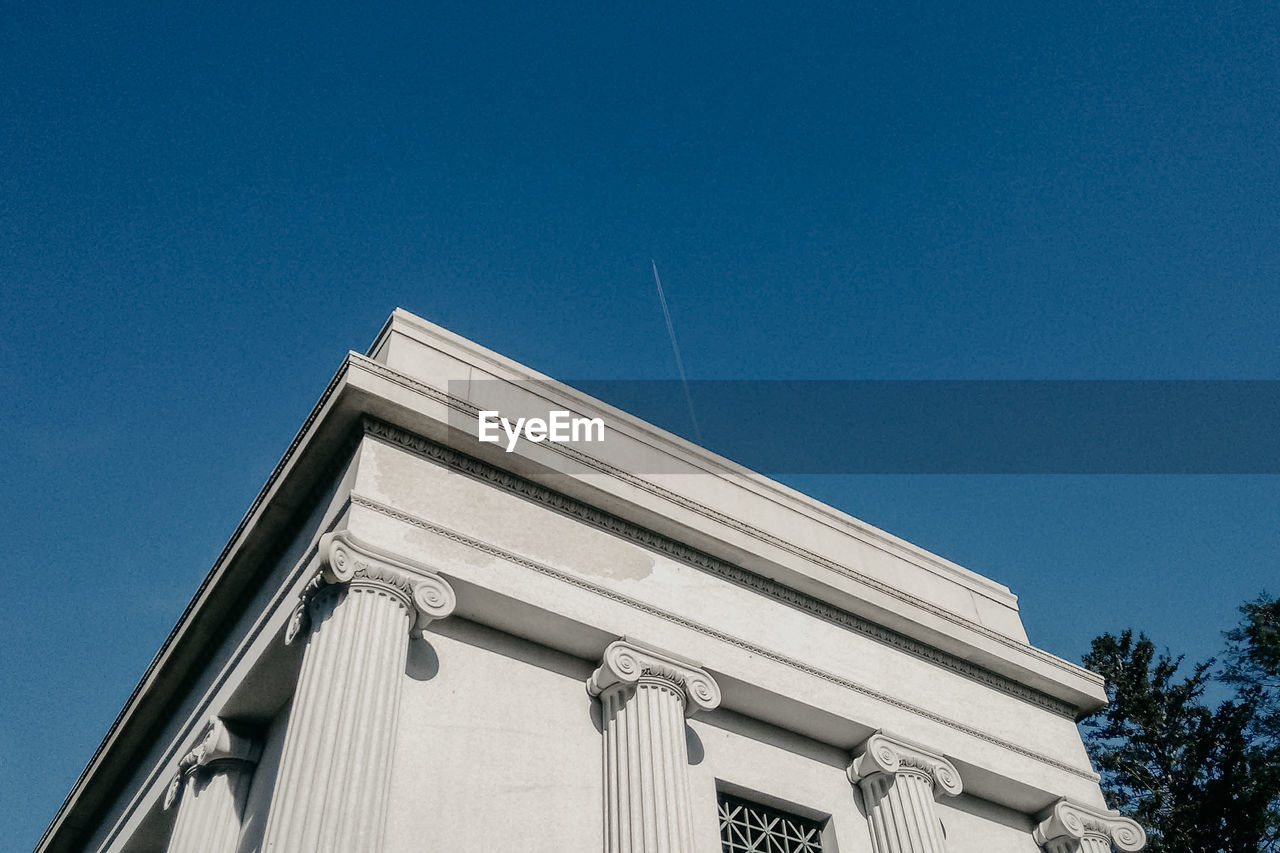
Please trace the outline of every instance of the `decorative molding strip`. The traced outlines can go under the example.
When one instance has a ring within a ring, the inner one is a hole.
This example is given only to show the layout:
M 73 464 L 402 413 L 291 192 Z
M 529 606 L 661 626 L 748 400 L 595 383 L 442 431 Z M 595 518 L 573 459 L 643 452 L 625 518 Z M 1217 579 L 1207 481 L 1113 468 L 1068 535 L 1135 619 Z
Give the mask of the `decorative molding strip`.
M 700 710 L 711 710 L 719 705 L 721 698 L 720 689 L 709 673 L 697 666 L 629 638 L 624 638 L 609 645 L 604 652 L 601 664 L 587 682 L 588 694 L 595 698 L 616 685 L 631 686 L 645 679 L 659 679 L 669 683 L 680 696 L 687 715 Z
M 566 445 L 546 440 L 543 445 L 594 470 L 608 474 L 677 505 L 855 581 L 1007 646 L 1032 655 L 1048 664 L 1077 676 L 1092 676 L 1088 670 L 916 597 L 891 585 L 866 575 L 718 511 Z M 478 407 L 364 357 L 357 357 L 353 352 L 352 359 L 358 358 L 361 366 L 392 382 L 431 397 L 457 411 L 474 416 L 478 414 Z M 421 441 L 427 441 L 388 424 L 381 424 L 387 429 Z
M 452 449 L 369 417 L 365 422 L 366 434 L 389 442 L 467 475 L 521 496 L 593 526 L 624 538 L 679 561 L 807 612 L 817 617 L 937 665 L 1061 716 L 1074 720 L 1078 714 L 1075 706 L 989 670 L 868 620 L 819 599 L 715 557 Z
M 893 775 L 902 772 L 916 771 L 929 780 L 935 795 L 958 796 L 962 790 L 960 775 L 952 763 L 941 755 L 880 730 L 860 746 L 856 756 L 846 772 L 851 783 L 857 784 L 878 773 Z
M 503 560 L 577 587 L 737 647 L 746 651 L 885 703 L 1037 761 L 1091 781 L 1097 781 L 1097 775 L 944 717 L 866 686 L 761 647 L 742 639 L 606 588 L 445 527 L 430 522 L 363 496 L 352 494 L 351 503 L 488 554 Z
M 1144 848 L 1147 841 L 1145 831 L 1137 822 L 1112 811 L 1104 811 L 1076 804 L 1064 798 L 1060 800 L 1041 815 L 1042 820 L 1033 832 L 1033 838 L 1036 843 L 1047 848 L 1052 853 L 1090 853 L 1094 850 L 1110 851 L 1113 847 L 1123 853 L 1136 853 Z

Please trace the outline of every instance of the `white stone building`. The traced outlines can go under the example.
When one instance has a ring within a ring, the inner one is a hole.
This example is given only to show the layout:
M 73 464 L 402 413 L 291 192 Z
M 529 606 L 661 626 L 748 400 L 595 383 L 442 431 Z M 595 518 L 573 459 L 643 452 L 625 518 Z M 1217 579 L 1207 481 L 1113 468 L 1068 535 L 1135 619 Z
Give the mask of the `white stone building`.
M 1029 644 L 1009 589 L 832 509 L 405 312 L 395 312 L 367 355 L 349 354 L 44 835 L 39 851 L 250 853 L 464 851 L 655 853 L 810 851 L 849 853 L 1139 851 L 1145 839 L 1138 825 L 1107 811 L 1074 721 L 1105 702 L 1100 678 Z M 513 452 L 476 438 L 480 410 L 526 413 L 562 410 L 607 423 L 606 443 L 521 441 Z

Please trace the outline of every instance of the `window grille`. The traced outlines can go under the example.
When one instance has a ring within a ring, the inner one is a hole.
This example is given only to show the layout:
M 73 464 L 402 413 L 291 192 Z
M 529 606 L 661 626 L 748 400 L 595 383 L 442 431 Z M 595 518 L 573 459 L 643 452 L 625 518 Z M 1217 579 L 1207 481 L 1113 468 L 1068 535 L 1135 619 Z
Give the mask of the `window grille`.
M 782 811 L 721 794 L 719 798 L 719 815 L 723 853 L 821 853 L 821 823 Z

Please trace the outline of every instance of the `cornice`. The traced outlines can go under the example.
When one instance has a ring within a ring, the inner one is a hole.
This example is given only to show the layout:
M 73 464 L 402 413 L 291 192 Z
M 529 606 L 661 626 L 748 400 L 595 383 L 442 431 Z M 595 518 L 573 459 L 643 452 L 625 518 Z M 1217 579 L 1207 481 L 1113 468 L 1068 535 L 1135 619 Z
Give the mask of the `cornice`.
M 691 566 L 807 612 L 817 617 L 942 667 L 1058 715 L 1074 720 L 1078 709 L 1073 705 L 795 589 L 735 565 L 448 447 L 373 418 L 365 418 L 365 434 L 387 441 L 459 472 L 503 489 Z
M 1096 674 L 1049 653 L 912 595 L 893 586 L 709 507 L 697 501 L 664 488 L 634 474 L 567 445 L 547 440 L 540 445 L 596 471 L 606 474 L 731 529 L 796 556 L 806 561 L 869 587 L 885 595 L 926 611 L 935 616 L 1000 644 L 1036 658 L 1042 662 L 1075 676 L 1100 681 Z M 478 415 L 479 407 L 399 372 L 369 358 L 351 353 L 350 359 L 362 368 L 388 381 L 429 397 L 456 411 L 474 417 Z M 857 530 L 859 540 L 892 554 L 897 551 Z M 850 525 L 846 522 L 841 525 L 850 530 Z
M 1008 587 L 791 489 L 769 478 L 627 412 L 411 313 L 398 308 L 386 322 L 365 356 L 372 359 L 395 332 L 468 365 L 497 380 L 545 389 L 544 399 L 591 410 L 592 414 L 608 416 L 619 428 L 625 427 L 630 437 L 663 452 L 679 457 L 709 472 L 716 471 L 743 482 L 769 500 L 788 503 L 824 524 L 841 530 L 881 550 L 896 554 L 983 591 L 1016 600 Z M 458 400 L 460 411 L 471 405 L 465 400 Z
M 961 778 L 955 766 L 943 756 L 918 745 L 880 730 L 859 747 L 847 771 L 850 783 L 857 784 L 877 774 L 897 774 L 903 772 L 914 772 L 928 779 L 936 795 L 958 796 L 962 790 Z
M 868 686 L 823 670 L 682 616 L 661 609 L 647 603 L 538 562 L 360 495 L 352 494 L 351 503 L 506 561 L 579 588 L 739 648 L 761 658 L 767 659 L 979 739 L 1044 764 L 1094 782 L 1098 779 L 1096 774 L 1023 747 L 897 698 Z
M 1060 839 L 1080 840 L 1091 837 L 1104 841 L 1123 853 L 1136 853 L 1146 846 L 1146 833 L 1136 821 L 1112 811 L 1103 811 L 1074 803 L 1064 798 L 1042 813 L 1040 822 L 1033 833 L 1033 838 L 1038 845 L 1047 846 Z
M 720 705 L 721 695 L 720 690 L 713 677 L 703 669 L 674 656 L 628 638 L 624 638 L 610 644 L 603 654 L 601 664 L 587 681 L 587 692 L 594 698 L 612 688 L 633 686 L 650 679 L 657 679 L 675 688 L 675 692 L 682 698 L 686 715 L 701 710 L 712 710 Z
M 323 595 L 342 587 L 355 590 L 369 587 L 389 594 L 414 615 L 413 634 L 420 635 L 432 621 L 446 617 L 452 613 L 456 605 L 456 595 L 447 581 L 427 568 L 413 564 L 359 540 L 346 529 L 325 534 L 319 542 L 320 569 L 299 595 L 299 602 L 286 628 L 285 641 L 287 645 L 310 629 L 312 605 Z

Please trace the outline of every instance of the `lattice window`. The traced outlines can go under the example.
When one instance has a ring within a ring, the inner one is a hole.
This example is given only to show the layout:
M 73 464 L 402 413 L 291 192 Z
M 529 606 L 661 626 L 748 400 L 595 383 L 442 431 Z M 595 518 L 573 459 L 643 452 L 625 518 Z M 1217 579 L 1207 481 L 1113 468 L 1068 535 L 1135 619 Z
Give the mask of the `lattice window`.
M 821 824 L 816 821 L 726 795 L 722 793 L 719 798 L 719 813 L 723 853 L 821 853 Z

